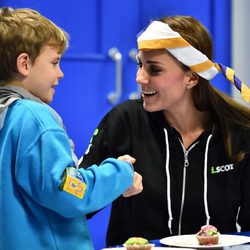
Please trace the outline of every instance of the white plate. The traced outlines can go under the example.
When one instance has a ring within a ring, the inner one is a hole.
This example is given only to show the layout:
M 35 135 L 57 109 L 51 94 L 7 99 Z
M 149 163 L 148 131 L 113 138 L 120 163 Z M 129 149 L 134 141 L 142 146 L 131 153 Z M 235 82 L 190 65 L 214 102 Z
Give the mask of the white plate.
M 193 250 L 190 248 L 181 248 L 165 247 L 153 247 L 152 250 Z M 125 248 L 123 247 L 117 247 L 115 248 L 105 248 L 100 250 L 125 250 Z
M 229 246 L 244 244 L 250 242 L 250 237 L 246 236 L 221 234 L 219 239 L 219 243 L 216 245 L 199 245 L 199 244 L 194 234 L 189 234 L 191 235 L 186 235 L 172 236 L 164 238 L 160 240 L 160 243 L 164 245 L 182 247 L 194 248 L 198 249 L 203 248 L 219 248 Z

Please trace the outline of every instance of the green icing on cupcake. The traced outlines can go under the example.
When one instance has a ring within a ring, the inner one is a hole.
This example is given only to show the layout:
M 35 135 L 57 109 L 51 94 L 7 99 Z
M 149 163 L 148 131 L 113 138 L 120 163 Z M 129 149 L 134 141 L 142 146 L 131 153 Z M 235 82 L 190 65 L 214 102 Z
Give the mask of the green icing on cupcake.
M 143 245 L 148 244 L 148 240 L 141 237 L 132 237 L 128 239 L 125 243 L 125 245 Z

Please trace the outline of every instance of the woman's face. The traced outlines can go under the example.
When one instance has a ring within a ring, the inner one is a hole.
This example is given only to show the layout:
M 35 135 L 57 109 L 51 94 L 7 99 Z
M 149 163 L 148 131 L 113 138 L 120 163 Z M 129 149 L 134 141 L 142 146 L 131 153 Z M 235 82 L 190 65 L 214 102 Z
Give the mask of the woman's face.
M 138 56 L 139 62 L 139 66 L 136 78 L 137 83 L 141 84 L 142 90 L 142 95 L 144 102 L 144 109 L 150 112 L 165 110 L 169 110 L 170 111 L 177 108 L 180 108 L 188 102 L 186 101 L 192 101 L 191 94 L 191 79 L 193 75 L 191 71 L 184 71 L 179 62 L 171 55 L 164 49 L 156 50 L 140 51 Z

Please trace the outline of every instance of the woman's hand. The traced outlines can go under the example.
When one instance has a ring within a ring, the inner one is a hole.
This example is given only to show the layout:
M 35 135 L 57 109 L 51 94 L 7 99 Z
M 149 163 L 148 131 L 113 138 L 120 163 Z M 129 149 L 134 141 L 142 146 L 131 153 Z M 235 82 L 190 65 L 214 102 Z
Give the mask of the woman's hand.
M 136 172 L 134 172 L 134 180 L 132 186 L 127 189 L 123 194 L 123 197 L 128 197 L 141 193 L 143 189 L 142 180 L 142 176 Z
M 132 164 L 134 164 L 136 160 L 136 159 L 127 154 L 122 156 L 121 156 L 117 158 L 118 160 L 130 162 Z
M 134 175 L 133 182 L 132 186 L 127 189 L 123 194 L 123 197 L 129 197 L 141 193 L 143 189 L 142 180 L 142 176 L 136 172 L 134 170 Z M 118 160 L 126 161 L 132 163 L 130 164 L 134 164 L 136 160 L 136 159 L 132 157 L 129 155 L 124 155 L 119 157 L 118 156 Z

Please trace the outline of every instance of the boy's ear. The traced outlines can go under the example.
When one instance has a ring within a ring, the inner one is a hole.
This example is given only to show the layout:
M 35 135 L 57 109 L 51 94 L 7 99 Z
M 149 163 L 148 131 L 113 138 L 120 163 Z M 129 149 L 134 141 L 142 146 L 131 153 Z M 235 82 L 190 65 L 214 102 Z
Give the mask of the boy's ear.
M 189 79 L 187 85 L 187 89 L 191 89 L 193 87 L 197 84 L 199 80 L 199 76 L 194 72 L 190 70 L 188 73 L 189 77 Z
M 16 64 L 17 62 L 17 68 L 18 72 L 24 76 L 28 76 L 30 67 L 30 59 L 28 54 L 26 53 L 21 53 L 17 58 Z

